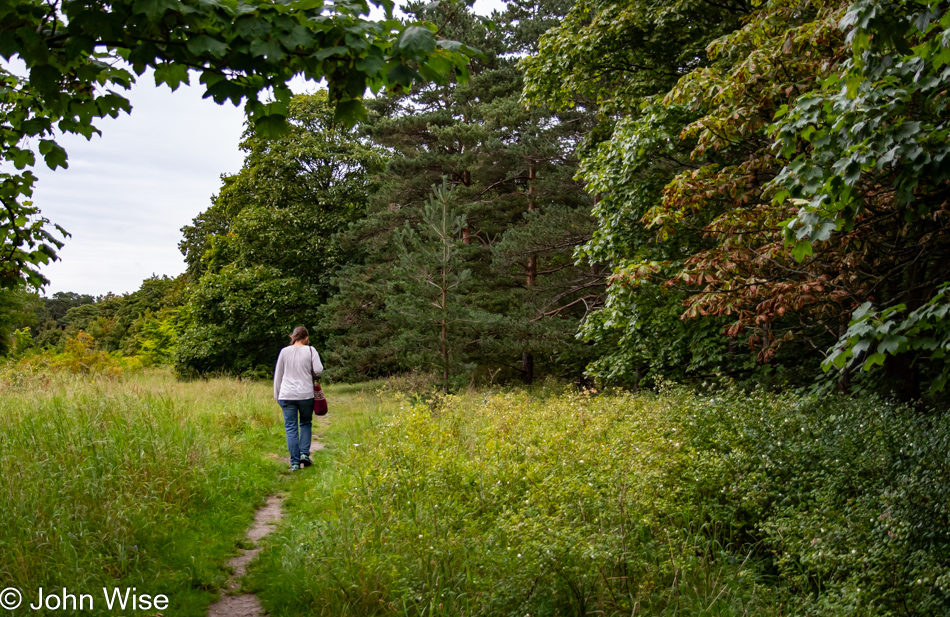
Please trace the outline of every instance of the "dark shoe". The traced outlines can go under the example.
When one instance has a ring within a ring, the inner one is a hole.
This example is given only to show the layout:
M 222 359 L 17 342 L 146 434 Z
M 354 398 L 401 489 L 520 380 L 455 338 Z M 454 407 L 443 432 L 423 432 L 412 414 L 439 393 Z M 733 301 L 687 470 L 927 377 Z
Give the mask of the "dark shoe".
M 312 465 L 312 461 L 309 456 L 310 455 L 305 454 L 301 454 L 300 457 L 300 463 L 301 467 L 308 467 Z

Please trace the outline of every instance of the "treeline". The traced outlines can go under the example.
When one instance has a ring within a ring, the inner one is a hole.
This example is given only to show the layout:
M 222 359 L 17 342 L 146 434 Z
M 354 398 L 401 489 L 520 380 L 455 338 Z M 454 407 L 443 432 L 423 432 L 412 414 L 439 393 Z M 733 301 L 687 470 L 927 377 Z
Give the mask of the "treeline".
M 545 374 L 577 379 L 594 356 L 592 347 L 574 337 L 587 309 L 600 305 L 607 272 L 601 267 L 575 262 L 574 251 L 590 238 L 596 224 L 591 214 L 592 199 L 576 178 L 576 147 L 595 124 L 591 111 L 527 109 L 521 100 L 523 77 L 518 58 L 537 51 L 538 36 L 570 10 L 569 2 L 513 3 L 490 24 L 460 7 L 411 5 L 412 17 L 446 24 L 441 35 L 480 49 L 482 55 L 471 64 L 466 84 L 430 85 L 371 100 L 367 119 L 350 131 L 335 124 L 324 93 L 295 98 L 290 107 L 291 133 L 268 141 L 249 131 L 243 145 L 247 155 L 243 170 L 227 180 L 212 206 L 184 230 L 183 250 L 193 291 L 189 304 L 190 327 L 182 334 L 177 361 L 181 371 L 268 372 L 291 324 L 307 324 L 325 356 L 330 375 L 340 379 L 364 379 L 415 369 L 440 373 L 445 388 L 467 382 L 518 379 L 528 382 Z
M 547 376 L 636 387 L 665 379 L 804 385 L 847 392 L 876 390 L 913 398 L 939 395 L 947 375 L 950 241 L 947 232 L 947 181 L 946 12 L 935 4 L 902 2 L 699 2 L 619 3 L 606 0 L 515 2 L 487 21 L 454 4 L 408 6 L 409 14 L 443 25 L 438 35 L 479 49 L 464 83 L 418 85 L 369 100 L 367 117 L 351 130 L 337 124 L 325 93 L 296 97 L 290 105 L 290 132 L 276 139 L 245 133 L 245 164 L 182 233 L 187 272 L 175 281 L 148 281 L 138 293 L 72 307 L 54 329 L 87 328 L 106 350 L 144 350 L 138 332 L 165 327 L 164 353 L 184 376 L 212 372 L 265 376 L 292 325 L 307 325 L 336 379 L 356 380 L 415 370 L 438 373 L 445 387 L 471 382 L 530 381 Z M 37 319 L 34 344 L 56 344 L 51 330 Z M 158 304 L 146 289 L 168 292 Z
M 147 365 L 171 364 L 177 341 L 179 311 L 185 302 L 187 287 L 184 277 L 173 278 L 153 276 L 143 282 L 138 291 L 122 295 L 108 294 L 97 296 L 67 292 L 57 292 L 48 297 L 22 290 L 3 292 L 0 297 L 0 354 L 18 358 L 30 353 L 45 350 L 63 352 L 71 341 L 83 334 L 95 350 L 122 356 L 137 356 Z

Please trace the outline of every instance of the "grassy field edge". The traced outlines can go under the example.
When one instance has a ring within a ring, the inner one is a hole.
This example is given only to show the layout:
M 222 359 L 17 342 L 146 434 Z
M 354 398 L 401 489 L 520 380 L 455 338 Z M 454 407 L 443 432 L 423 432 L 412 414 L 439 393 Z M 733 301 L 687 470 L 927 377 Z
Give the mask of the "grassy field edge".
M 28 599 L 40 588 L 92 594 L 97 601 L 93 614 L 106 614 L 101 588 L 135 587 L 138 593 L 169 596 L 170 604 L 165 616 L 202 617 L 227 577 L 226 561 L 242 544 L 257 507 L 284 484 L 286 462 L 273 458 L 283 447 L 283 429 L 279 410 L 270 397 L 269 385 L 225 379 L 188 383 L 176 382 L 169 371 L 155 370 L 118 380 L 64 379 L 44 386 L 7 390 L 0 401 L 0 418 L 3 428 L 0 443 L 0 494 L 6 504 L 0 513 L 0 577 L 5 585 L 19 588 Z M 41 610 L 38 614 L 61 612 Z

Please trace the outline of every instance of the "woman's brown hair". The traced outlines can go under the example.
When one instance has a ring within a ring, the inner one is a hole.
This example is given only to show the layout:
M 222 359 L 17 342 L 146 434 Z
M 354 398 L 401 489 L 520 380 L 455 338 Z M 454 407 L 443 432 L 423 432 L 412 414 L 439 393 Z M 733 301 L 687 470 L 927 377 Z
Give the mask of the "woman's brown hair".
M 309 338 L 309 333 L 307 329 L 303 326 L 299 326 L 295 328 L 290 336 L 291 344 L 298 343 L 296 342 L 305 340 Z

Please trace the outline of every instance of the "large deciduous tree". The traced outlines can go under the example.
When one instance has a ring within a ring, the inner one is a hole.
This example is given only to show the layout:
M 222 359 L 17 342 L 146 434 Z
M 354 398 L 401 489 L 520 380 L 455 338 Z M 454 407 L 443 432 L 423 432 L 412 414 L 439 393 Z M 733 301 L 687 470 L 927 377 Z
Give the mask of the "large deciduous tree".
M 695 69 L 723 64 L 723 59 L 711 58 L 704 49 L 713 40 L 736 29 L 751 8 L 746 2 L 706 2 L 702 0 L 680 0 L 649 3 L 602 0 L 581 0 L 573 8 L 564 20 L 541 37 L 538 53 L 523 60 L 526 73 L 525 96 L 531 104 L 570 108 L 579 100 L 592 103 L 600 112 L 600 122 L 583 145 L 578 175 L 587 182 L 587 190 L 598 197 L 593 212 L 599 221 L 593 236 L 578 255 L 594 263 L 609 264 L 612 273 L 604 307 L 586 317 L 581 330 L 586 339 L 599 344 L 604 353 L 588 368 L 593 375 L 608 382 L 634 385 L 658 377 L 686 378 L 745 367 L 749 360 L 719 338 L 720 321 L 693 323 L 678 320 L 687 291 L 662 284 L 690 254 L 708 244 L 700 225 L 683 226 L 676 235 L 660 234 L 643 220 L 661 198 L 663 190 L 679 171 L 695 167 L 690 160 L 691 144 L 680 139 L 680 133 L 696 116 L 688 110 L 664 105 L 661 98 L 683 77 Z
M 745 337 L 761 362 L 816 369 L 822 354 L 841 336 L 825 367 L 838 367 L 838 386 L 848 390 L 857 367 L 890 366 L 882 381 L 905 396 L 918 397 L 921 378 L 943 387 L 950 330 L 946 327 L 947 233 L 945 210 L 948 164 L 946 160 L 948 17 L 942 4 L 903 2 L 771 1 L 755 8 L 737 29 L 708 43 L 704 58 L 651 98 L 623 116 L 610 137 L 581 164 L 592 190 L 601 192 L 601 226 L 589 251 L 614 265 L 611 326 L 623 319 L 637 323 L 641 288 L 681 289 L 684 319 L 723 324 L 726 335 Z M 532 66 L 544 69 L 560 56 L 545 48 Z M 540 89 L 551 75 L 534 80 Z
M 292 98 L 289 110 L 290 132 L 278 138 L 263 137 L 251 126 L 241 147 L 247 153 L 242 171 L 223 179 L 224 185 L 210 208 L 183 229 L 182 249 L 192 282 L 190 298 L 181 318 L 186 327 L 178 342 L 177 365 L 181 373 L 220 371 L 238 372 L 269 371 L 282 341 L 295 325 L 315 326 L 321 306 L 333 292 L 331 277 L 347 257 L 333 236 L 362 215 L 373 182 L 372 175 L 381 164 L 380 152 L 357 139 L 353 130 L 333 121 L 334 110 L 326 92 Z M 314 331 L 314 343 L 322 342 L 321 334 Z
M 784 229 L 796 259 L 806 264 L 837 262 L 836 276 L 827 281 L 824 297 L 837 296 L 839 305 L 852 312 L 849 326 L 824 363 L 826 370 L 836 368 L 843 375 L 862 367 L 868 372 L 884 366 L 873 378 L 896 378 L 898 391 L 917 398 L 926 384 L 932 394 L 943 390 L 950 373 L 950 319 L 950 167 L 950 101 L 946 92 L 950 76 L 950 11 L 945 3 L 896 0 L 885 2 L 856 1 L 839 13 L 838 29 L 845 42 L 838 69 L 781 112 L 771 131 L 786 163 L 774 184 L 796 209 Z
M 116 91 L 129 88 L 137 76 L 153 68 L 156 83 L 175 89 L 197 74 L 207 96 L 218 102 L 244 103 L 247 114 L 259 133 L 283 131 L 291 94 L 287 83 L 297 75 L 316 82 L 326 78 L 338 120 L 351 122 L 363 115 L 361 98 L 368 87 L 375 92 L 385 87 L 405 88 L 423 79 L 443 80 L 450 74 L 464 75 L 467 56 L 472 50 L 436 36 L 437 26 L 419 21 L 408 26 L 392 18 L 393 3 L 380 0 L 386 14 L 382 21 L 368 20 L 369 6 L 364 0 L 324 3 L 319 0 L 266 1 L 262 0 L 91 0 L 24 0 L 0 2 L 0 55 L 10 63 L 0 69 L 0 158 L 7 166 L 0 176 L 0 287 L 28 284 L 38 288 L 47 282 L 37 268 L 53 260 L 66 232 L 43 218 L 30 200 L 36 178 L 30 170 L 39 154 L 51 169 L 67 166 L 67 154 L 56 141 L 57 133 L 75 133 L 91 139 L 98 119 L 130 111 L 129 101 Z M 16 62 L 25 65 L 25 72 L 16 70 Z

